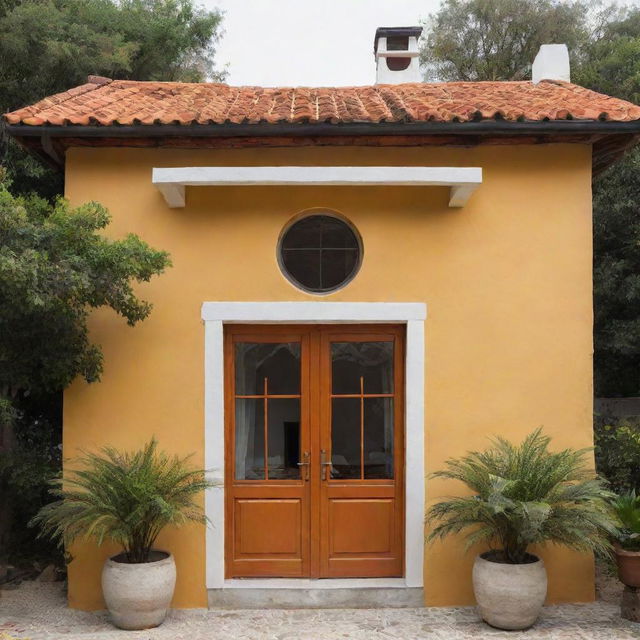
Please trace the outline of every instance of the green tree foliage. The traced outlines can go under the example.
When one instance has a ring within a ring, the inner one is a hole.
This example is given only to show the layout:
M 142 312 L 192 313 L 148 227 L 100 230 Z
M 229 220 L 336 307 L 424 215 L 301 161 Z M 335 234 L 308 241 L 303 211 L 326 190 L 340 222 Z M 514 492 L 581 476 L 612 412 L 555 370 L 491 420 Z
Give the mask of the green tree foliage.
M 171 263 L 166 252 L 155 250 L 133 234 L 119 240 L 110 240 L 99 233 L 109 224 L 109 213 L 95 202 L 72 209 L 66 200 L 59 199 L 53 204 L 34 195 L 13 197 L 0 173 L 0 514 L 0 550 L 14 552 L 28 536 L 23 526 L 45 497 L 43 487 L 60 460 L 56 453 L 56 444 L 59 440 L 59 412 L 54 412 L 35 417 L 27 410 L 29 397 L 40 397 L 55 405 L 57 394 L 79 376 L 90 382 L 98 380 L 103 366 L 101 349 L 90 340 L 87 323 L 90 310 L 99 307 L 111 308 L 132 326 L 150 314 L 151 304 L 137 297 L 132 286 L 162 272 Z M 38 439 L 35 433 L 45 422 L 51 427 L 49 440 Z
M 541 44 L 559 42 L 566 43 L 571 51 L 578 52 L 589 37 L 586 5 L 582 2 L 576 1 L 561 2 L 557 0 L 444 0 L 437 13 L 431 15 L 425 25 L 425 38 L 420 60 L 425 67 L 428 79 L 473 81 L 482 80 L 519 80 L 527 78 L 534 58 Z
M 572 73 L 574 81 L 593 90 L 625 99 L 635 103 L 640 103 L 640 8 L 604 11 L 601 15 L 603 19 L 593 38 L 589 40 L 583 51 L 583 55 L 575 66 Z
M 60 473 L 62 452 L 61 431 L 62 394 L 30 394 L 26 397 L 21 394 L 13 399 L 12 407 L 16 426 L 14 446 L 10 452 L 0 453 L 0 510 L 5 521 L 10 512 L 10 522 L 5 522 L 5 534 L 7 538 L 3 551 L 15 565 L 29 564 L 29 560 L 35 560 L 45 566 L 53 561 L 59 565 L 63 564 L 62 557 L 51 540 L 37 537 L 35 531 L 25 526 L 40 508 L 51 500 L 49 493 L 50 484 Z
M 166 252 L 153 249 L 133 233 L 120 240 L 110 240 L 98 233 L 108 225 L 111 216 L 98 203 L 89 203 L 73 209 L 63 198 L 52 205 L 36 196 L 14 197 L 0 180 L 0 352 L 0 395 L 10 399 L 18 393 L 55 391 L 67 387 L 77 375 L 90 382 L 99 379 L 102 369 L 102 354 L 99 347 L 90 341 L 87 325 L 89 309 L 107 306 L 122 316 L 132 326 L 149 315 L 152 306 L 136 296 L 132 283 L 149 281 L 151 277 L 162 272 L 170 263 Z
M 596 394 L 603 397 L 640 395 L 640 179 L 640 152 L 635 150 L 608 170 L 594 181 L 594 353 Z
M 640 491 L 640 466 L 638 462 L 640 458 L 640 429 L 633 424 L 623 421 L 610 420 L 606 418 L 598 418 L 594 429 L 595 441 L 595 460 L 598 473 L 607 479 L 612 489 L 618 493 L 623 493 L 631 491 Z
M 25 106 L 45 97 L 84 83 L 90 73 L 119 79 L 184 81 L 220 80 L 224 74 L 214 70 L 215 44 L 219 35 L 222 16 L 219 12 L 197 8 L 193 0 L 20 0 L 0 0 L 0 112 L 6 112 Z M 61 192 L 61 176 L 48 170 L 31 158 L 5 136 L 0 135 L 0 161 L 9 171 L 15 191 L 25 193 L 32 190 L 49 197 Z
M 612 496 L 597 477 L 587 469 L 584 450 L 549 451 L 550 439 L 537 430 L 517 446 L 502 438 L 496 438 L 490 448 L 482 452 L 471 452 L 462 458 L 447 461 L 445 470 L 435 473 L 433 477 L 461 481 L 472 491 L 473 495 L 442 500 L 429 509 L 427 519 L 432 526 L 429 536 L 430 541 L 465 531 L 468 546 L 487 543 L 494 551 L 494 557 L 508 563 L 518 564 L 527 562 L 529 546 L 551 542 L 577 550 L 604 553 L 610 548 L 609 536 L 616 533 L 608 501 Z
M 594 180 L 594 301 L 595 311 L 594 352 L 596 394 L 600 396 L 640 396 L 640 215 L 640 150 L 636 149 Z M 602 92 L 635 102 L 640 102 L 640 8 L 619 12 L 600 29 L 599 37 L 590 43 L 581 64 L 576 69 L 574 76 L 576 82 Z
M 33 520 L 32 524 L 41 526 L 43 535 L 57 540 L 66 547 L 79 538 L 92 538 L 99 544 L 109 539 L 123 548 L 126 561 L 132 563 L 148 562 L 150 552 L 159 533 L 167 525 L 180 526 L 190 522 L 207 522 L 200 506 L 193 500 L 213 483 L 205 479 L 204 471 L 191 468 L 187 463 L 187 458 L 173 457 L 158 451 L 156 441 L 152 440 L 136 452 L 120 452 L 110 447 L 103 448 L 100 454 L 87 453 L 80 461 L 80 468 L 66 475 L 63 487 L 61 479 L 52 491 L 55 501 L 44 506 Z

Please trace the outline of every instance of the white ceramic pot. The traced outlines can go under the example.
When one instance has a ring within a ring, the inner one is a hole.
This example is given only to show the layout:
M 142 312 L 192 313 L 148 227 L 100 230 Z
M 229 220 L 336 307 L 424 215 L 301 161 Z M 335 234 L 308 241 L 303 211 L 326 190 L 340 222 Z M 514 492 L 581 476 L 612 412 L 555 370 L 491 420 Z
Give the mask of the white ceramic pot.
M 473 570 L 473 587 L 480 615 L 484 621 L 494 627 L 507 630 L 525 629 L 533 625 L 537 619 L 544 603 L 547 591 L 547 576 L 543 561 L 535 556 L 535 561 L 527 564 L 508 564 L 491 561 L 485 558 L 490 554 L 483 554 L 476 558 Z
M 117 561 L 123 556 L 119 555 L 108 559 L 105 563 L 102 574 L 102 587 L 104 599 L 114 624 L 119 628 L 130 630 L 151 628 L 160 625 L 164 620 L 174 592 L 176 577 L 176 569 L 173 556 L 167 552 L 151 551 L 150 562 L 133 564 Z

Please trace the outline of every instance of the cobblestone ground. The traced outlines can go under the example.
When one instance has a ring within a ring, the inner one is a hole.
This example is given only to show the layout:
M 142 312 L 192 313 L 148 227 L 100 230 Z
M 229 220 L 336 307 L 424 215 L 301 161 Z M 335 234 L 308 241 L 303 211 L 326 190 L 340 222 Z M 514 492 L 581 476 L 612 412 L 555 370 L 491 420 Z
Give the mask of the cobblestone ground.
M 527 632 L 505 632 L 492 629 L 479 620 L 474 608 L 385 609 L 353 610 L 247 610 L 241 611 L 209 610 L 173 611 L 163 626 L 153 630 L 130 632 L 116 630 L 109 623 L 106 615 L 67 610 L 62 586 L 58 583 L 24 583 L 18 589 L 0 592 L 0 640 L 26 639 L 37 640 L 112 640 L 116 639 L 183 640 L 452 640 L 490 639 L 563 640 L 640 640 L 640 625 L 621 620 L 618 609 L 619 587 L 615 581 L 600 582 L 600 600 L 593 604 L 551 606 L 545 608 L 539 622 Z

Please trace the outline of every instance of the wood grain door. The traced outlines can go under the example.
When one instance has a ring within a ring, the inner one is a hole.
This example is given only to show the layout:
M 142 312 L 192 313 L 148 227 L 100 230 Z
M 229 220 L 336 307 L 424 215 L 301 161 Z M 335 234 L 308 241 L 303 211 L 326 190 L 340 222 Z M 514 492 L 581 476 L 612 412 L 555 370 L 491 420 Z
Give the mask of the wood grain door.
M 321 481 L 320 502 L 320 577 L 399 577 L 403 575 L 403 395 L 403 337 L 400 328 L 368 328 L 343 330 L 338 327 L 323 330 L 321 342 L 320 416 Z
M 403 466 L 404 459 L 403 400 L 403 331 L 401 327 L 279 326 L 231 326 L 226 333 L 226 562 L 226 577 L 380 577 L 403 576 Z
M 226 577 L 257 577 L 268 576 L 299 577 L 308 576 L 310 569 L 310 479 L 309 404 L 309 335 L 294 328 L 267 328 L 233 327 L 226 333 L 226 413 L 227 417 L 226 448 Z

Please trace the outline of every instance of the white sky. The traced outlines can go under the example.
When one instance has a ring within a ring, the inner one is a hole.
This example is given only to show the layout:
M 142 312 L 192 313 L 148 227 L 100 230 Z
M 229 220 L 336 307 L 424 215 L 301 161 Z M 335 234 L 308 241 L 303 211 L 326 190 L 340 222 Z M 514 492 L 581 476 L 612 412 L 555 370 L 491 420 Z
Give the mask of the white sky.
M 376 28 L 380 26 L 413 26 L 438 9 L 439 0 L 199 0 L 209 9 L 216 7 L 226 12 L 223 24 L 224 34 L 216 56 L 218 69 L 228 63 L 228 83 L 234 85 L 291 86 L 335 86 L 366 85 L 375 83 L 375 64 L 373 54 L 373 40 Z

